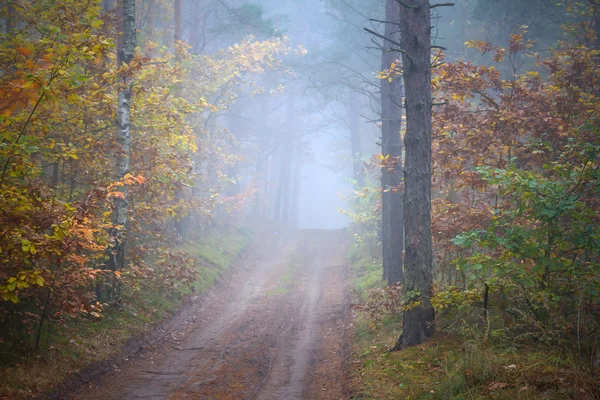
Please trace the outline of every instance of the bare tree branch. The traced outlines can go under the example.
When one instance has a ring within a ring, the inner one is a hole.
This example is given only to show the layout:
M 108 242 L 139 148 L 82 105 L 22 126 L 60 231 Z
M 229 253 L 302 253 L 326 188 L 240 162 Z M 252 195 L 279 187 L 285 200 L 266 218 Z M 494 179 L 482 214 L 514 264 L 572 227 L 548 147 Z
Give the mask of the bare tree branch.
M 445 6 L 451 7 L 455 5 L 455 3 L 440 3 L 436 4 L 430 5 L 430 9 L 431 9 L 439 7 L 447 7 Z

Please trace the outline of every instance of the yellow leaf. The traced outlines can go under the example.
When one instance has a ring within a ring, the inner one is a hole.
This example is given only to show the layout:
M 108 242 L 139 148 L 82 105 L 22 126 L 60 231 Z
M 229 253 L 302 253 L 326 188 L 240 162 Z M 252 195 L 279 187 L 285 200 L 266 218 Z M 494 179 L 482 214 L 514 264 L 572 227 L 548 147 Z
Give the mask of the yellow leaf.
M 96 29 L 100 28 L 103 24 L 103 21 L 98 19 L 92 21 L 91 26 Z

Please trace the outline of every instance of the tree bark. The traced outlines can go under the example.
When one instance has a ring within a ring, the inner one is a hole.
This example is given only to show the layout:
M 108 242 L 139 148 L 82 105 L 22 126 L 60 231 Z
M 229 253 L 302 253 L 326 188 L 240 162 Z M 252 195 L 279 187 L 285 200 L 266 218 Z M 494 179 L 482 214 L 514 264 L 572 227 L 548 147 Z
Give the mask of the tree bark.
M 280 161 L 280 170 L 278 191 L 275 211 L 279 217 L 275 219 L 279 221 L 284 225 L 289 223 L 290 202 L 291 171 L 293 154 L 294 126 L 294 109 L 295 105 L 294 96 L 290 94 L 287 107 L 287 124 L 288 128 L 284 135 L 284 141 Z
M 6 29 L 6 33 L 11 32 L 15 27 L 17 17 L 15 7 L 11 0 L 8 0 L 6 5 L 7 9 L 7 16 L 5 28 Z
M 356 93 L 353 89 L 349 89 L 350 93 L 350 99 L 349 120 L 351 140 L 352 161 L 353 171 L 353 178 L 358 187 L 364 187 L 365 185 L 364 177 L 362 169 L 362 164 L 361 160 L 362 158 L 359 121 L 359 105 Z
M 404 172 L 405 191 L 404 198 L 404 210 L 406 234 L 406 246 L 405 269 L 406 275 L 405 286 L 407 293 L 421 302 L 403 313 L 403 332 L 394 348 L 400 349 L 416 345 L 428 339 L 435 332 L 434 319 L 434 311 L 430 303 L 432 280 L 431 196 L 431 78 L 430 55 L 431 44 L 430 11 L 428 0 L 403 0 L 408 6 L 400 5 L 401 41 L 405 53 L 402 54 L 405 87 L 407 124 L 405 137 L 406 157 Z
M 130 120 L 132 89 L 132 82 L 128 74 L 124 74 L 121 82 L 122 86 L 118 93 L 117 116 L 116 145 L 115 160 L 116 160 L 115 177 L 118 181 L 129 173 L 131 151 L 130 146 Z M 114 227 L 109 231 L 113 242 L 109 245 L 107 268 L 113 271 L 121 270 L 125 263 L 125 244 L 127 224 L 128 200 L 128 193 L 127 184 L 120 188 L 122 195 L 114 198 L 112 220 Z M 118 48 L 121 63 L 128 64 L 133 60 L 136 46 L 135 0 L 123 0 L 122 5 L 123 24 L 122 47 Z
M 300 152 L 296 152 L 296 156 L 293 161 L 295 165 L 293 169 L 294 170 L 293 174 L 291 187 L 290 214 L 290 226 L 293 228 L 298 228 L 299 220 L 299 202 L 300 198 L 301 182 L 302 160 Z
M 180 41 L 182 40 L 182 23 L 181 16 L 182 18 L 181 11 L 181 0 L 174 0 L 174 40 L 175 44 Z
M 390 164 L 388 168 L 382 168 L 382 221 L 383 279 L 388 281 L 388 284 L 404 283 L 403 262 L 404 238 L 404 229 L 402 195 L 398 188 L 401 182 L 402 156 L 402 143 L 400 135 L 402 111 L 401 107 L 402 97 L 402 83 L 400 77 L 396 77 L 390 82 L 385 79 L 381 80 L 380 88 L 381 92 L 382 146 L 382 156 L 389 156 Z M 391 51 L 391 42 L 384 41 L 382 56 L 382 70 L 389 69 L 397 54 Z M 399 21 L 399 3 L 395 0 L 386 0 L 386 21 Z M 398 27 L 388 22 L 385 26 L 385 36 L 395 41 L 399 41 Z
M 266 188 L 266 183 L 268 180 L 268 168 L 269 166 L 268 159 L 269 157 L 264 154 L 269 151 L 269 146 L 266 146 L 261 149 L 256 156 L 255 165 L 255 185 L 254 216 L 259 218 L 264 216 L 264 202 L 267 197 Z M 258 123 L 257 139 L 261 142 L 268 139 L 269 135 L 267 133 L 268 104 L 268 99 L 265 95 L 260 98 L 260 109 Z

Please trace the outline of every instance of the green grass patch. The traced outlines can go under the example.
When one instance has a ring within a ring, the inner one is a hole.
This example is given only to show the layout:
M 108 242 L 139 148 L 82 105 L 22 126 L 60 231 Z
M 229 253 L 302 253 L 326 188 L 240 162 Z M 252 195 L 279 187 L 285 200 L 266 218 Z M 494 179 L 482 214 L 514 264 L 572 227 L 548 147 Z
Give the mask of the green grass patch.
M 369 254 L 369 252 L 365 245 L 356 245 L 351 247 L 347 256 L 353 273 L 353 289 L 359 296 L 361 300 L 365 300 L 368 290 L 373 288 L 385 286 L 386 282 L 382 278 L 382 269 L 381 260 L 372 258 Z
M 230 268 L 237 259 L 237 258 L 252 241 L 253 237 L 252 233 L 246 230 L 236 229 L 223 229 L 197 243 L 190 243 L 180 246 L 179 250 L 184 251 L 196 259 L 196 264 L 198 276 L 194 286 L 197 293 L 201 293 L 213 286 L 223 272 Z
M 298 269 L 300 263 L 298 254 L 294 254 L 291 258 L 282 274 L 281 274 L 279 279 L 278 286 L 266 292 L 268 296 L 279 296 L 283 295 L 287 293 L 291 290 L 293 286 L 296 281 L 296 277 Z
M 119 307 L 113 306 L 105 310 L 102 318 L 97 320 L 83 319 L 68 319 L 62 324 L 52 321 L 46 323 L 41 335 L 40 348 L 36 353 L 24 354 L 23 350 L 25 340 L 21 343 L 0 343 L 0 398 L 15 399 L 33 398 L 48 390 L 83 368 L 93 363 L 105 359 L 110 355 L 119 351 L 126 341 L 152 329 L 154 325 L 170 315 L 179 308 L 188 297 L 185 292 L 179 292 L 143 290 L 127 298 Z M 253 240 L 252 232 L 243 230 L 223 229 L 215 232 L 198 243 L 189 243 L 177 249 L 187 252 L 196 259 L 197 277 L 194 287 L 197 293 L 201 293 L 214 285 L 221 275 L 234 264 L 239 256 Z

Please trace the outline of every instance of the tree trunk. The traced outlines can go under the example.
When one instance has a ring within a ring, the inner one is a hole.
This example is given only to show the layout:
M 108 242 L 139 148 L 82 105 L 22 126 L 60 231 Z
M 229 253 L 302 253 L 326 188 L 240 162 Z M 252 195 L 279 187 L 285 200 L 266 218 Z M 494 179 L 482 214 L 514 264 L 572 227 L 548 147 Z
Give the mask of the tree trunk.
M 291 195 L 290 206 L 290 226 L 297 229 L 299 222 L 299 214 L 301 182 L 302 160 L 301 154 L 298 149 L 293 161 L 295 165 L 292 179 L 291 190 L 290 197 Z M 300 145 L 297 146 L 299 149 Z
M 432 280 L 431 196 L 431 73 L 430 60 L 431 38 L 429 0 L 405 0 L 406 6 L 400 6 L 401 38 L 405 53 L 402 54 L 406 100 L 406 112 L 407 122 L 405 139 L 406 159 L 404 170 L 405 193 L 404 210 L 406 232 L 405 287 L 408 294 L 419 300 L 421 304 L 404 312 L 402 334 L 394 348 L 400 349 L 419 344 L 429 338 L 434 332 L 434 311 L 430 303 Z
M 261 148 L 261 149 L 256 156 L 255 165 L 255 189 L 254 210 L 253 214 L 257 218 L 264 216 L 263 210 L 264 206 L 263 203 L 266 198 L 265 186 L 265 182 L 268 181 L 268 156 L 264 155 L 268 151 L 268 146 Z M 268 137 L 267 132 L 268 104 L 268 100 L 266 96 L 262 96 L 260 99 L 260 110 L 258 124 L 258 131 L 256 135 L 257 138 L 260 142 L 264 138 Z
M 350 89 L 350 99 L 349 120 L 351 139 L 352 162 L 353 170 L 353 178 L 358 187 L 364 187 L 365 185 L 362 167 L 362 158 L 359 121 L 359 105 L 356 93 L 353 89 Z
M 181 9 L 181 0 L 174 0 L 174 41 L 176 45 L 178 42 L 182 40 L 182 36 Z
M 115 155 L 116 163 L 115 176 L 116 180 L 122 179 L 129 171 L 131 150 L 130 149 L 130 118 L 132 91 L 132 84 L 131 79 L 126 73 L 122 79 L 122 86 L 118 94 L 116 144 L 117 149 Z M 113 271 L 121 270 L 125 263 L 125 243 L 127 223 L 128 201 L 128 193 L 127 186 L 125 185 L 119 189 L 123 195 L 114 198 L 112 220 L 114 226 L 110 232 L 113 242 L 109 245 L 107 268 Z M 118 48 L 121 63 L 129 64 L 132 60 L 136 49 L 135 0 L 123 0 L 122 5 L 123 24 L 122 47 Z
M 276 206 L 276 212 L 279 217 L 275 219 L 285 225 L 289 223 L 290 201 L 291 171 L 293 154 L 294 126 L 294 108 L 295 104 L 293 95 L 290 95 L 287 107 L 287 129 L 284 135 L 284 141 L 280 161 L 280 171 L 278 192 Z
M 400 135 L 402 111 L 401 107 L 402 97 L 402 85 L 400 77 L 396 77 L 390 82 L 386 79 L 381 80 L 382 156 L 389 156 L 390 163 L 387 168 L 382 168 L 382 233 L 381 237 L 383 254 L 383 278 L 391 284 L 404 282 L 403 265 L 404 229 L 402 196 L 398 188 L 401 182 L 401 166 L 402 144 Z M 382 54 L 382 70 L 389 69 L 396 58 L 395 53 L 389 49 L 393 46 L 387 41 L 383 41 L 384 50 Z M 386 0 L 386 21 L 399 21 L 399 3 L 395 0 Z M 388 22 L 385 26 L 385 36 L 399 42 L 398 27 Z
M 8 0 L 6 5 L 7 9 L 7 16 L 5 28 L 6 29 L 6 33 L 11 32 L 15 27 L 17 17 L 16 12 L 14 5 L 11 0 Z

